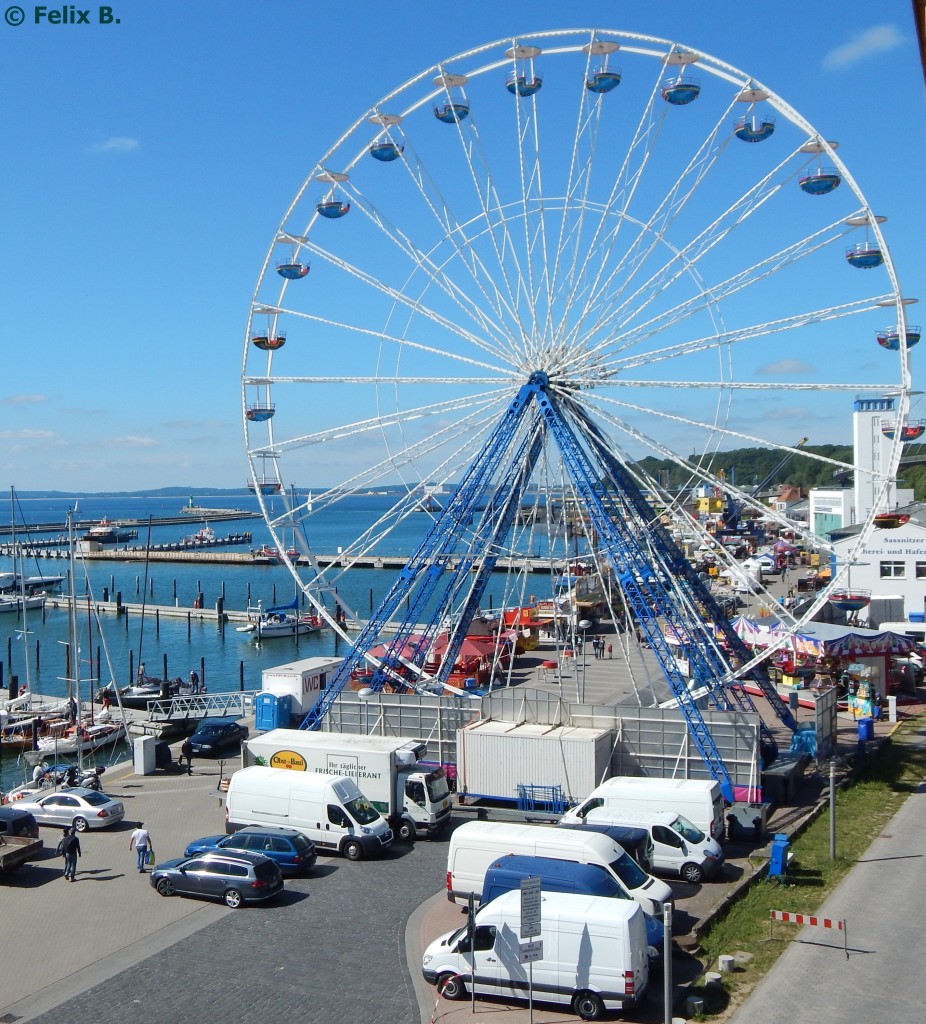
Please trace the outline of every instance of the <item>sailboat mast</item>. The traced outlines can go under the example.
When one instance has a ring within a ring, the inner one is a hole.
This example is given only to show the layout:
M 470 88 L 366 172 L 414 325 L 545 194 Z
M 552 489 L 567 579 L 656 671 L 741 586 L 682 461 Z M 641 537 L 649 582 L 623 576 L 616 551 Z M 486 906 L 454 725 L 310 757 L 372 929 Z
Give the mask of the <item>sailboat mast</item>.
M 69 559 L 69 567 L 71 579 L 71 591 L 69 605 L 68 627 L 71 668 L 69 682 L 73 682 L 74 690 L 73 694 L 77 710 L 74 726 L 76 727 L 78 768 L 83 768 L 83 752 L 80 740 L 81 699 L 80 690 L 80 659 L 77 617 L 76 570 L 74 536 L 73 527 L 73 512 L 69 510 L 67 516 L 67 524 Z

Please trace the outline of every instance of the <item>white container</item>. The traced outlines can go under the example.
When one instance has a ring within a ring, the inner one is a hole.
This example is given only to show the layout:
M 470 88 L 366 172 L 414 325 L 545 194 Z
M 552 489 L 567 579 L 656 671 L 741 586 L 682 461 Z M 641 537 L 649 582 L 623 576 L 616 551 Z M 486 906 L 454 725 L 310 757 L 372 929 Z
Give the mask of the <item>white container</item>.
M 568 803 L 584 798 L 608 774 L 614 735 L 611 730 L 570 727 L 551 727 L 547 725 L 487 720 L 461 730 L 457 733 L 458 790 L 471 797 L 517 800 L 519 784 L 560 787 Z
M 319 699 L 330 677 L 344 659 L 325 657 L 312 657 L 264 669 L 262 673 L 262 691 L 271 693 L 278 697 L 290 695 L 292 713 L 295 717 L 305 715 Z
M 141 736 L 135 738 L 133 742 L 133 769 L 135 775 L 150 775 L 156 770 L 156 739 L 152 736 Z

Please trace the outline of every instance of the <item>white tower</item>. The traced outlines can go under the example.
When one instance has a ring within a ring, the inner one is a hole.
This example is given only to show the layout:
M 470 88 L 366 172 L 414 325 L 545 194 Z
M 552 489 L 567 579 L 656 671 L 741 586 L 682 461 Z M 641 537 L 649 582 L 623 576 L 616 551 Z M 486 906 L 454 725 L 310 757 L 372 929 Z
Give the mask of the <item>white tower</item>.
M 856 519 L 860 522 L 865 520 L 873 510 L 877 512 L 889 511 L 897 506 L 896 481 L 892 480 L 884 499 L 878 500 L 889 466 L 892 441 L 884 434 L 882 428 L 885 424 L 894 425 L 896 420 L 895 399 L 891 397 L 857 399 L 854 403 L 853 426 L 854 457 L 856 468 L 854 476 L 854 502 Z

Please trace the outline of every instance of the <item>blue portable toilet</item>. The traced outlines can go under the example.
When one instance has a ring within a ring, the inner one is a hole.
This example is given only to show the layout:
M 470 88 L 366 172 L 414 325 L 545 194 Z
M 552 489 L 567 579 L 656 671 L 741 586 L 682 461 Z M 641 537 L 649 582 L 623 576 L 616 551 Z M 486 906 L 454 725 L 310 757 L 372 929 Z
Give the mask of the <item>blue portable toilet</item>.
M 789 837 L 783 833 L 779 833 L 774 836 L 771 848 L 771 855 L 768 870 L 768 877 L 781 879 L 786 875 L 791 858 Z
M 262 692 L 255 697 L 255 730 L 260 731 L 268 731 L 289 725 L 291 714 L 291 697 L 287 695 L 277 695 L 267 692 Z

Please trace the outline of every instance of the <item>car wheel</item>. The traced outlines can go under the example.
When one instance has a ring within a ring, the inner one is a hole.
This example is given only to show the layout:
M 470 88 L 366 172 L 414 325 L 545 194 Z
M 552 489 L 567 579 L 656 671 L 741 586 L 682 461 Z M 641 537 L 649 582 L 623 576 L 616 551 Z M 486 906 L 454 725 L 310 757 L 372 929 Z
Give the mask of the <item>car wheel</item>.
M 169 897 L 175 895 L 175 889 L 173 883 L 167 878 L 162 878 L 157 881 L 156 890 L 162 897 Z
M 587 991 L 583 991 L 576 994 L 573 1000 L 573 1011 L 583 1020 L 593 1021 L 598 1020 L 604 1015 L 605 1009 L 603 1002 L 599 996 L 593 993 Z
M 439 978 L 437 987 L 440 994 L 445 998 L 449 1000 L 460 1000 L 466 997 L 467 992 L 465 984 L 463 980 L 459 975 L 449 974 L 444 974 Z
M 343 853 L 346 858 L 351 861 L 359 861 L 363 855 L 363 850 L 361 844 L 355 840 L 348 840 L 343 847 Z
M 243 901 L 240 891 L 233 889 L 225 891 L 224 897 L 224 901 L 227 906 L 232 909 L 237 909 L 241 907 Z
M 403 821 L 398 827 L 397 832 L 400 840 L 407 842 L 413 842 L 416 836 L 416 831 L 414 825 L 407 821 Z
M 82 833 L 87 831 L 89 826 L 87 821 L 85 818 L 78 816 L 73 821 L 73 826 L 78 832 Z
M 681 877 L 687 882 L 693 884 L 700 884 L 703 880 L 703 871 L 701 867 L 694 863 L 687 863 L 682 866 Z

